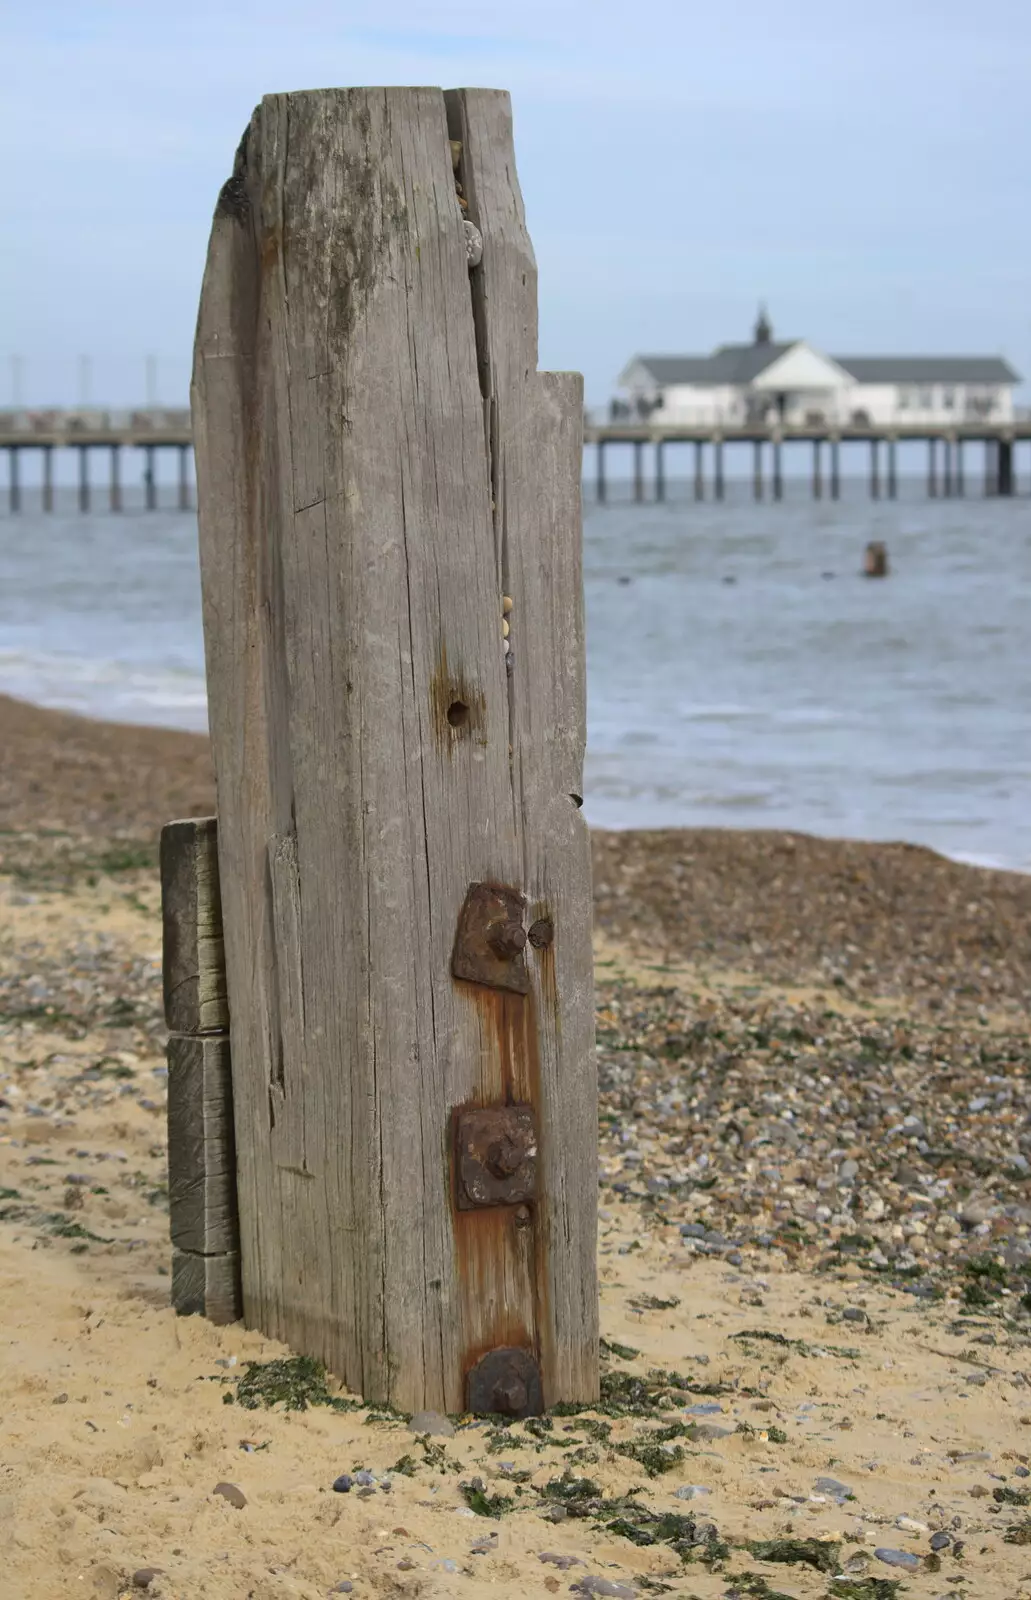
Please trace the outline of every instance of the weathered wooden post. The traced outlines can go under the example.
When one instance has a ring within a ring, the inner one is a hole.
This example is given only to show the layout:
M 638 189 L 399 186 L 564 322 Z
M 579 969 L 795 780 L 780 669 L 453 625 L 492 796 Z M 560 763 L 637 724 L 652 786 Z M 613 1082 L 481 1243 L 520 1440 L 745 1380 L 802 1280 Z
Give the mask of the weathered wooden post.
M 163 976 L 165 1019 L 170 1032 L 167 1050 L 169 1199 L 172 1252 L 172 1305 L 181 1314 L 201 1314 L 218 1323 L 232 1322 L 240 1315 L 239 1260 L 232 1095 L 230 1075 L 229 1016 L 225 977 L 215 818 L 171 822 L 162 831 L 160 852 L 163 922 Z
M 536 372 L 536 271 L 515 174 L 508 96 L 481 90 L 344 89 L 266 97 L 254 114 L 216 208 L 197 329 L 193 394 L 210 719 L 218 798 L 218 844 L 231 1033 L 244 1320 L 323 1360 L 366 1398 L 403 1406 L 529 1413 L 547 1403 L 597 1394 L 596 1115 L 588 837 L 579 808 L 585 732 L 580 500 L 582 385 L 579 375 Z

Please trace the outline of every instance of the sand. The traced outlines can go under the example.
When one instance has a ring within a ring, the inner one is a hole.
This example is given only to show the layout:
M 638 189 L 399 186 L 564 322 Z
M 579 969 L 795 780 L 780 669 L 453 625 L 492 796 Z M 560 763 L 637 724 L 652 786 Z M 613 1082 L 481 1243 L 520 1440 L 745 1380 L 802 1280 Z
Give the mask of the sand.
M 458 1418 L 453 1436 L 420 1440 L 399 1417 L 374 1418 L 329 1380 L 337 1405 L 291 1411 L 226 1404 L 246 1367 L 292 1354 L 240 1325 L 222 1329 L 169 1311 L 158 895 L 148 855 L 160 819 L 212 808 L 205 744 L 186 735 L 114 729 L 0 702 L 0 735 L 18 739 L 24 773 L 6 756 L 0 794 L 0 1170 L 0 1596 L 316 1597 L 332 1593 L 518 1596 L 563 1592 L 589 1580 L 687 1596 L 1012 1596 L 1031 1591 L 1031 1318 L 1022 1305 L 1031 1211 L 1026 1209 L 1027 1056 L 1022 1005 L 1029 892 L 1024 880 L 955 867 L 923 852 L 751 835 L 602 836 L 596 841 L 602 1173 L 599 1249 L 606 1405 L 588 1413 L 500 1430 Z M 366 1469 L 374 1481 L 335 1493 L 334 1480 Z M 855 877 L 861 913 L 850 926 L 846 887 Z M 875 1551 L 898 1551 L 915 1566 L 889 1566 Z M 977 952 L 978 927 L 1006 934 Z M 796 1541 L 757 1552 L 751 1540 Z

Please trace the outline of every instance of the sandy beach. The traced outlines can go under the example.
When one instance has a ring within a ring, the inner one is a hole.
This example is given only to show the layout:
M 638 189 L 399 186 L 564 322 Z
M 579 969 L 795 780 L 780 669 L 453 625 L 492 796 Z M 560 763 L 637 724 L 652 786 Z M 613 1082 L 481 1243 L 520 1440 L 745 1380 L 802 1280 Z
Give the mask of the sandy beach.
M 372 1413 L 332 1379 L 290 1364 L 291 1352 L 248 1330 L 173 1317 L 170 1309 L 156 837 L 163 821 L 215 809 L 207 742 L 198 736 L 94 723 L 0 698 L 0 1511 L 2 1600 L 150 1594 L 162 1600 L 565 1593 L 876 1600 L 907 1596 L 1005 1600 L 1031 1591 L 1031 1228 L 1027 999 L 1031 951 L 1031 878 L 958 866 L 921 849 L 823 841 L 795 835 L 688 831 L 595 835 L 603 1379 L 601 1406 L 500 1428 L 460 1418 L 413 1430 L 405 1417 Z

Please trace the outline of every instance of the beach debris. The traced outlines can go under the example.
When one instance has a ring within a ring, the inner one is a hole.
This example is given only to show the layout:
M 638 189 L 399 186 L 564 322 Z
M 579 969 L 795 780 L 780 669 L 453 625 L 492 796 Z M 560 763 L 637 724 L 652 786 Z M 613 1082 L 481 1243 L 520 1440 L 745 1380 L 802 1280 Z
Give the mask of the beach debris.
M 921 1565 L 921 1558 L 917 1555 L 890 1547 L 876 1547 L 874 1551 L 875 1558 L 885 1564 L 895 1567 L 910 1570 L 917 1570 Z
M 338 1476 L 332 1483 L 332 1490 L 337 1493 L 350 1493 L 353 1484 L 353 1480 L 351 1476 L 345 1473 Z
M 448 1437 L 455 1435 L 455 1428 L 452 1422 L 440 1412 L 425 1410 L 414 1413 L 408 1424 L 409 1431 L 416 1435 Z
M 247 1504 L 247 1500 L 242 1490 L 235 1484 L 223 1481 L 218 1483 L 212 1491 L 213 1495 L 221 1497 L 236 1509 L 243 1509 Z
M 867 578 L 882 578 L 887 576 L 889 570 L 887 549 L 884 541 L 870 541 L 865 548 L 863 572 Z

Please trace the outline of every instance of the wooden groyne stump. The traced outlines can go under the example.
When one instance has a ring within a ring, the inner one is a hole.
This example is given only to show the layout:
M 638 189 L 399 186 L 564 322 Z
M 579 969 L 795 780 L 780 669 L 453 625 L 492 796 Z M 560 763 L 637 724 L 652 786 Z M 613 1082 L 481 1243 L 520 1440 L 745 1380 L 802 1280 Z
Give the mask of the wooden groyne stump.
M 216 207 L 197 330 L 193 394 L 210 720 L 218 799 L 218 852 L 228 994 L 242 1304 L 246 1322 L 324 1361 L 361 1394 L 408 1409 L 528 1411 L 597 1395 L 597 1151 L 589 853 L 581 807 L 585 712 L 580 499 L 582 384 L 578 375 L 537 373 L 536 271 L 515 173 L 509 98 L 492 90 L 346 89 L 266 97 L 253 116 Z

